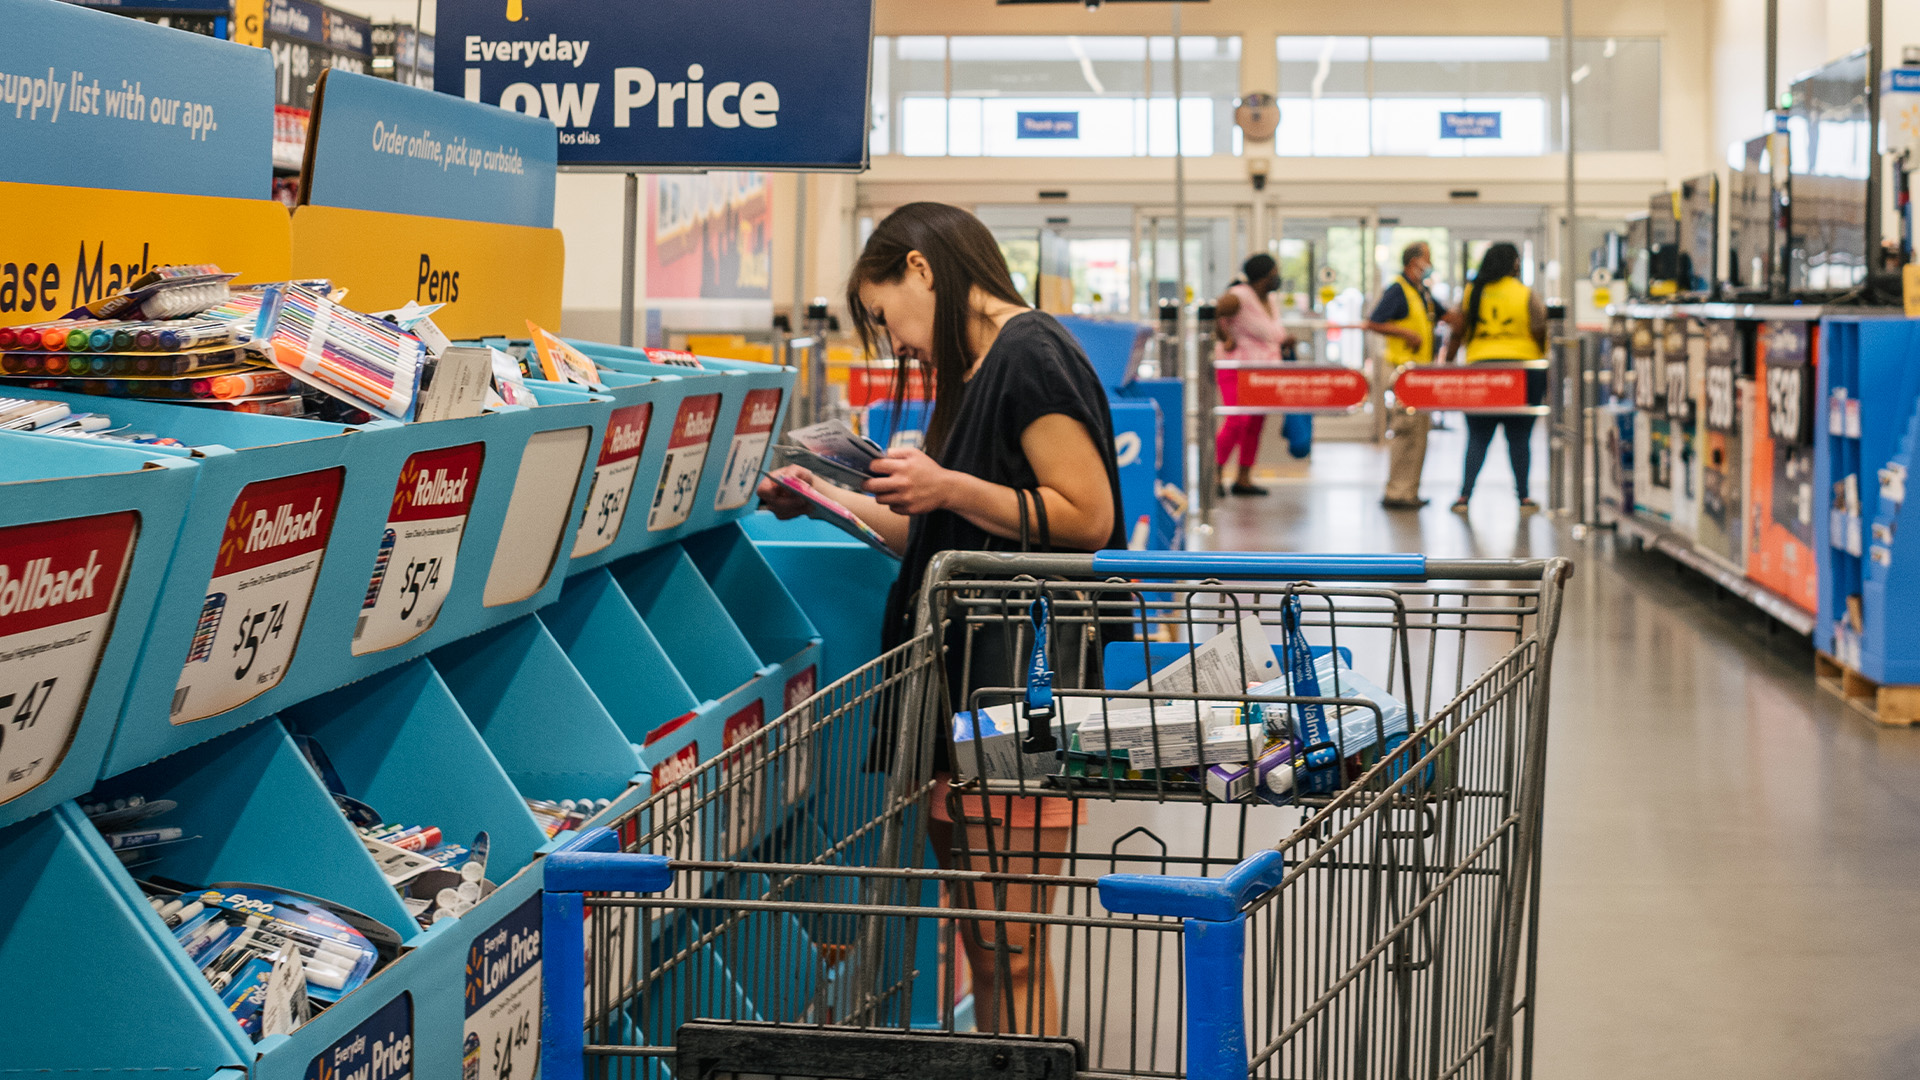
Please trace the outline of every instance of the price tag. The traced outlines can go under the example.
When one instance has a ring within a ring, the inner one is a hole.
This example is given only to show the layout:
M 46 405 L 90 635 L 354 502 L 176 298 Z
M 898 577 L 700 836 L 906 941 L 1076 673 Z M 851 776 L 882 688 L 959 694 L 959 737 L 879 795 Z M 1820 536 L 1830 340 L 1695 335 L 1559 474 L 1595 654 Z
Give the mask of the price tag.
M 715 505 L 715 510 L 726 511 L 745 506 L 754 493 L 771 438 L 771 432 L 779 410 L 782 392 L 777 387 L 750 391 L 742 404 Z
M 764 740 L 757 740 L 749 748 L 735 751 L 723 758 L 721 769 L 722 800 L 721 823 L 721 850 L 728 859 L 737 856 L 758 836 L 765 819 L 765 792 L 762 785 L 769 750 Z M 762 728 L 765 722 L 764 702 L 757 699 L 726 720 L 723 729 L 723 751 L 733 750 Z
M 687 398 L 681 403 L 671 434 L 668 450 L 653 500 L 648 520 L 648 530 L 655 531 L 670 529 L 684 523 L 690 515 L 708 452 L 721 397 L 718 393 Z
M 635 476 L 650 424 L 652 402 L 617 409 L 612 415 L 604 436 L 602 450 L 592 478 L 585 515 L 570 557 L 592 554 L 610 546 L 617 537 L 630 502 Z
M 792 806 L 807 794 L 812 780 L 813 741 L 818 734 L 809 730 L 815 722 L 814 713 L 789 716 L 785 723 L 784 737 L 792 746 L 784 756 L 785 780 L 783 794 L 786 805 Z M 817 686 L 816 666 L 810 665 L 789 679 L 785 685 L 783 699 L 783 713 L 791 714 L 815 694 Z
M 256 482 L 243 489 L 232 506 L 206 591 L 202 612 L 170 707 L 171 723 L 182 724 L 228 711 L 273 688 L 284 678 L 299 638 L 335 516 L 345 473 L 344 467 Z
M 699 754 L 697 742 L 689 742 L 652 769 L 652 792 L 656 798 L 666 793 L 657 812 L 666 825 L 656 841 L 657 853 L 680 859 L 705 858 L 698 815 L 708 812 L 705 807 L 695 810 L 697 799 L 693 782 L 699 770 Z M 682 722 L 692 718 L 690 713 Z
M 1710 365 L 1705 369 L 1706 418 L 1709 429 L 1730 434 L 1737 429 L 1735 371 L 1731 366 Z
M 139 514 L 128 512 L 0 528 L 0 804 L 12 800 L 48 779 L 63 759 L 82 714 L 100 656 L 110 635 L 117 606 L 139 530 Z
M 413 1013 L 410 993 L 404 991 L 310 1060 L 303 1080 L 350 1080 L 357 1077 L 366 1080 L 411 1080 L 414 1057 L 412 1023 Z
M 432 626 L 450 589 L 459 547 L 479 482 L 486 444 L 475 443 L 412 454 L 400 471 L 383 537 L 350 646 L 353 656 L 402 645 Z
M 536 1074 L 539 1056 L 542 988 L 541 898 L 537 893 L 481 934 L 470 946 L 466 966 L 466 1011 L 462 1054 L 463 1080 L 531 1080 Z

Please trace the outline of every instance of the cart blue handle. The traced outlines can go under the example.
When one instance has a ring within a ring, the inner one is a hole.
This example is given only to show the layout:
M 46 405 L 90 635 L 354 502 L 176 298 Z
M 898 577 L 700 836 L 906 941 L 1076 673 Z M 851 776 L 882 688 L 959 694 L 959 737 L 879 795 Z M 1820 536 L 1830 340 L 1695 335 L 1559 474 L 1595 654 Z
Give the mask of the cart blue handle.
M 1184 967 L 1186 1031 L 1186 1075 L 1189 1080 L 1244 1080 L 1248 1067 L 1248 1043 L 1245 1021 L 1246 918 L 1242 910 L 1247 903 L 1279 886 L 1284 874 L 1284 856 L 1276 850 L 1258 852 L 1218 879 L 1167 875 L 1113 874 L 1100 877 L 1098 887 L 1101 904 L 1115 914 L 1149 914 L 1184 919 Z
M 1426 558 L 1418 554 L 1319 554 L 1246 551 L 1207 552 L 1105 551 L 1092 556 L 1092 568 L 1096 573 L 1127 576 L 1197 576 L 1280 579 L 1295 578 L 1345 578 L 1373 580 L 1392 578 L 1422 579 L 1427 576 Z
M 674 874 L 666 856 L 621 853 L 618 835 L 602 826 L 580 832 L 553 850 L 540 864 L 543 875 L 542 916 L 543 963 L 545 967 L 539 1074 L 549 1080 L 581 1080 L 584 1076 L 584 994 L 577 989 L 586 986 L 583 892 L 657 893 L 672 886 Z

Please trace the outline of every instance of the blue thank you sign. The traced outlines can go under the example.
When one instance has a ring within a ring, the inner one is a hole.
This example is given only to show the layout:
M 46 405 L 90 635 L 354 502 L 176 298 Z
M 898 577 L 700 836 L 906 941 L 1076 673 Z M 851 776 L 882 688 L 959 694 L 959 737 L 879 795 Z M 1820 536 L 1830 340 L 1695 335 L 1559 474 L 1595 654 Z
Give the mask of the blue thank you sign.
M 0 181 L 259 199 L 268 196 L 271 184 L 273 65 L 265 51 L 51 0 L 0 0 L 0 148 Z
M 1017 112 L 1017 139 L 1077 139 L 1079 114 L 1075 112 Z
M 548 121 L 477 104 L 378 78 L 335 69 L 326 72 L 317 103 L 304 197 L 310 204 L 547 228 L 552 227 L 557 146 L 554 126 Z
M 708 0 L 698 3 L 641 0 L 615 4 L 582 0 L 439 0 L 435 89 L 444 93 L 548 119 L 559 129 L 559 162 L 568 168 L 634 170 L 683 166 L 854 169 L 865 168 L 873 0 Z
M 1501 138 L 1501 112 L 1441 112 L 1441 138 Z

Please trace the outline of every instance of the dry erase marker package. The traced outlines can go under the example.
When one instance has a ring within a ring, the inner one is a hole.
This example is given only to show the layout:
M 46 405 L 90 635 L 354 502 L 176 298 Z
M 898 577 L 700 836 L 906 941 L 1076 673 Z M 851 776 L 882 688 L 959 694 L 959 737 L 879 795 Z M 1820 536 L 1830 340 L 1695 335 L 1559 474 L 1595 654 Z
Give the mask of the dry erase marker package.
M 309 955 L 308 995 L 318 1002 L 332 1003 L 367 980 L 378 962 L 378 948 L 360 932 L 315 900 L 254 885 L 212 888 L 182 895 L 200 906 L 214 919 L 228 927 L 212 934 L 200 929 L 201 939 L 188 947 L 197 964 L 205 959 L 213 948 L 232 953 L 238 942 L 257 946 L 260 954 L 269 954 L 290 942 Z

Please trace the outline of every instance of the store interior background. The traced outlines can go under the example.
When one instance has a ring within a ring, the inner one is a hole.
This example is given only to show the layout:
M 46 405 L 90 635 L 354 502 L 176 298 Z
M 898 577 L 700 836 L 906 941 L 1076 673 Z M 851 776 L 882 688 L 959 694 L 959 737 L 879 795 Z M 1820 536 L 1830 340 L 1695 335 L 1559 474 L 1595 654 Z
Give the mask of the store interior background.
M 1536 284 L 1557 297 L 1566 162 L 1557 150 L 1560 4 L 1489 5 L 1388 0 L 1348 7 L 1249 0 L 1181 4 L 1188 119 L 1212 117 L 1211 132 L 1188 129 L 1189 281 L 1197 298 L 1218 294 L 1245 256 L 1265 245 L 1295 279 L 1305 250 L 1336 270 L 1333 322 L 1359 315 L 1410 238 L 1447 239 L 1438 270 L 1442 284 L 1457 285 L 1485 242 L 1509 238 L 1532 252 Z M 887 57 L 876 68 L 875 104 L 887 133 L 864 175 L 768 176 L 770 259 L 766 299 L 685 299 L 649 294 L 644 258 L 636 280 L 637 335 L 653 316 L 659 332 L 761 333 L 798 298 L 837 300 L 864 229 L 896 205 L 930 198 L 972 208 L 995 227 L 1010 251 L 1045 227 L 1069 239 L 1076 263 L 1077 303 L 1085 313 L 1152 319 L 1156 296 L 1174 293 L 1169 4 L 998 5 L 991 0 L 876 0 L 874 33 Z M 1658 192 L 1710 170 L 1726 176 L 1726 147 L 1765 131 L 1763 0 L 1624 0 L 1574 4 L 1576 57 L 1593 81 L 1576 96 L 1578 203 L 1576 278 L 1584 278 L 1589 250 Z M 1111 97 L 1151 96 L 1143 156 L 1040 157 L 1046 144 L 1011 146 L 1021 157 L 984 155 L 960 122 L 952 127 L 948 155 L 928 155 L 927 101 L 905 116 L 903 98 L 1019 98 L 1085 109 L 1083 135 L 1093 124 L 1096 83 Z M 600 340 L 619 338 L 623 180 L 620 175 L 562 174 L 555 223 L 566 236 L 565 333 Z M 1778 94 L 1801 72 L 1867 44 L 1866 0 L 1779 0 Z M 1152 95 L 1142 93 L 1147 76 L 1125 61 L 1088 62 L 1077 80 L 1069 64 L 986 61 L 1007 43 L 956 44 L 943 70 L 940 38 L 1027 35 L 1153 37 Z M 1472 154 L 1421 135 L 1436 108 L 1505 108 L 1492 99 L 1521 102 L 1495 155 Z M 1261 90 L 1281 96 L 1283 130 L 1275 142 L 1240 146 L 1230 120 L 1236 94 Z M 1288 108 L 1319 87 L 1328 117 L 1366 116 L 1367 80 L 1372 79 L 1372 144 L 1350 124 L 1326 124 L 1317 141 Z M 434 31 L 434 0 L 345 0 L 340 7 Z M 1920 3 L 1886 3 L 1884 39 L 1890 55 L 1920 40 Z M 1495 62 L 1421 63 L 1394 59 L 1450 53 Z M 439 64 L 459 64 L 458 42 L 437 42 Z M 1264 191 L 1255 192 L 1248 166 L 1259 160 L 1269 169 Z M 1544 116 L 1544 140 L 1516 118 Z M 1299 282 L 1305 303 L 1317 303 L 1318 282 Z M 912 127 L 916 154 L 903 153 L 902 127 Z M 796 223 L 796 196 L 804 186 L 804 224 Z M 1104 85 L 1119 69 L 1132 87 Z

